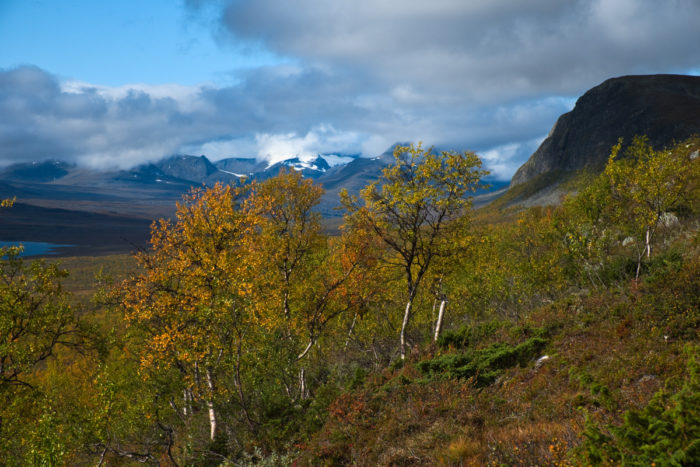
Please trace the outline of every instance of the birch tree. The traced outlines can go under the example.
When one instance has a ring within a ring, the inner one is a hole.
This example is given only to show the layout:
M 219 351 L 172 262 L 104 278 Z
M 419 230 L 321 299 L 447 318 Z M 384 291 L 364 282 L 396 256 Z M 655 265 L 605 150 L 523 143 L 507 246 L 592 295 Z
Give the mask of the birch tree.
M 150 251 L 140 253 L 137 257 L 144 272 L 128 280 L 116 290 L 127 323 L 141 341 L 140 350 L 141 373 L 145 378 L 168 372 L 179 374 L 180 386 L 168 396 L 171 408 L 186 419 L 193 418 L 203 404 L 208 416 L 210 440 L 214 440 L 219 430 L 220 420 L 216 399 L 229 399 L 231 390 L 246 423 L 252 425 L 242 373 L 245 369 L 244 358 L 253 339 L 250 335 L 254 320 L 246 304 L 250 290 L 248 264 L 245 260 L 247 231 L 252 224 L 239 207 L 242 190 L 217 185 L 209 190 L 194 190 L 178 205 L 176 222 L 163 220 L 153 225 Z
M 637 264 L 635 278 L 638 279 L 644 258 L 650 259 L 652 254 L 652 244 L 663 215 L 677 207 L 682 203 L 690 185 L 698 170 L 698 160 L 690 160 L 690 148 L 698 146 L 697 141 L 690 140 L 671 149 L 655 150 L 648 144 L 648 137 L 634 137 L 633 143 L 624 151 L 625 158 L 619 158 L 622 140 L 613 147 L 604 174 L 609 181 L 612 199 L 613 216 L 626 235 L 634 239 Z
M 2 247 L 0 251 L 0 394 L 13 386 L 31 386 L 30 375 L 37 365 L 53 356 L 59 346 L 77 346 L 79 339 L 76 316 L 68 301 L 68 295 L 62 288 L 61 279 L 67 276 L 67 271 L 61 269 L 55 264 L 47 264 L 43 261 L 34 261 L 27 265 L 21 256 L 22 247 Z
M 71 304 L 71 295 L 64 290 L 61 281 L 69 274 L 55 263 L 51 264 L 41 260 L 28 261 L 22 258 L 23 247 L 19 246 L 0 247 L 0 459 L 12 465 L 45 462 L 60 463 L 63 456 L 61 451 L 65 438 L 52 432 L 40 437 L 42 427 L 52 426 L 51 409 L 45 391 L 50 386 L 44 379 L 46 366 L 74 349 L 83 351 L 89 349 L 84 324 Z M 13 198 L 0 201 L 0 208 L 10 208 L 14 202 Z M 37 440 L 47 447 L 47 452 L 37 447 Z
M 489 172 L 481 170 L 481 160 L 472 152 L 457 153 L 444 151 L 438 154 L 430 148 L 425 150 L 420 143 L 416 146 L 397 146 L 394 151 L 394 164 L 384 170 L 379 180 L 361 191 L 361 201 L 356 197 L 349 196 L 345 190 L 341 195 L 342 203 L 347 211 L 346 224 L 362 226 L 381 239 L 392 255 L 384 259 L 387 263 L 403 272 L 405 283 L 405 305 L 400 332 L 400 356 L 405 360 L 407 343 L 406 334 L 413 311 L 414 302 L 423 279 L 437 257 L 449 257 L 454 247 L 454 240 L 468 220 L 471 201 L 468 195 L 479 187 L 481 178 Z
M 303 178 L 300 173 L 283 171 L 278 176 L 254 185 L 245 203 L 247 212 L 255 221 L 255 228 L 251 235 L 249 257 L 251 263 L 255 262 L 254 305 L 262 324 L 271 332 L 280 334 L 288 343 L 287 350 L 291 351 L 282 364 L 290 369 L 307 357 L 329 323 L 355 306 L 355 292 L 351 284 L 355 284 L 363 274 L 361 264 L 363 257 L 344 236 L 332 240 L 321 231 L 320 214 L 315 210 L 324 191 L 311 180 Z M 303 399 L 307 395 L 304 367 L 299 369 L 299 394 Z

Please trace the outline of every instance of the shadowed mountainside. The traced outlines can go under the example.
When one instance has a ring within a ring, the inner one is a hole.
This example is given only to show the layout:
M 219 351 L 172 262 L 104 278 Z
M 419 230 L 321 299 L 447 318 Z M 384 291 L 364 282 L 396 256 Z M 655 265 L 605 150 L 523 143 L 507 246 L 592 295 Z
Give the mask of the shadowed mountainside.
M 526 163 L 517 170 L 511 181 L 512 187 L 532 180 L 539 176 L 555 172 L 571 172 L 588 167 L 599 168 L 605 164 L 612 146 L 621 138 L 628 144 L 635 135 L 647 135 L 652 146 L 657 150 L 700 132 L 700 77 L 676 75 L 645 75 L 612 78 L 593 88 L 579 98 L 573 110 L 560 116 L 548 136 Z

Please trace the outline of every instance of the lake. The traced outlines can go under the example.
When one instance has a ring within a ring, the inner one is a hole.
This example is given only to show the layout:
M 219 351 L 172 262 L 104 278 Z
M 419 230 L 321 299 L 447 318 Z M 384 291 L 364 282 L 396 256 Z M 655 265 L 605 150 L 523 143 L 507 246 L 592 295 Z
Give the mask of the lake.
M 23 245 L 24 250 L 20 256 L 26 256 L 49 255 L 56 254 L 55 248 L 74 246 L 72 245 L 55 244 L 43 242 L 33 242 L 29 241 L 25 242 L 15 241 L 0 241 L 0 247 L 6 247 Z

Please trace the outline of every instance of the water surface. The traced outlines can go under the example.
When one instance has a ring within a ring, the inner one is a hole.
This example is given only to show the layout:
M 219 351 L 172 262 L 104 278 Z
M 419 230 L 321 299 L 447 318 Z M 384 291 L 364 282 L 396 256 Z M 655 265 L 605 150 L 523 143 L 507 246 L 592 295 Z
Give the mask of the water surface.
M 24 249 L 20 256 L 24 257 L 29 256 L 40 256 L 57 254 L 56 248 L 66 247 L 70 247 L 74 245 L 55 244 L 44 242 L 18 241 L 0 241 L 0 247 L 9 247 L 22 245 Z

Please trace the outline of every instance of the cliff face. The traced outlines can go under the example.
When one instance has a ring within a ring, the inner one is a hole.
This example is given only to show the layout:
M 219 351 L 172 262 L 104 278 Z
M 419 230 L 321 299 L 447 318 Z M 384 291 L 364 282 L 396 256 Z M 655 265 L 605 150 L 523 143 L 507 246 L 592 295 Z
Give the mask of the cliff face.
M 573 171 L 589 166 L 603 166 L 607 160 L 611 148 L 621 136 L 627 144 L 636 135 L 647 135 L 652 146 L 658 149 L 700 133 L 700 77 L 676 75 L 646 75 L 642 76 L 627 76 L 610 79 L 591 89 L 579 98 L 573 110 L 560 116 L 549 135 L 525 164 L 518 169 L 511 181 L 511 187 L 526 182 L 539 175 L 553 171 Z

